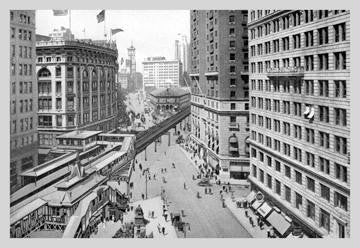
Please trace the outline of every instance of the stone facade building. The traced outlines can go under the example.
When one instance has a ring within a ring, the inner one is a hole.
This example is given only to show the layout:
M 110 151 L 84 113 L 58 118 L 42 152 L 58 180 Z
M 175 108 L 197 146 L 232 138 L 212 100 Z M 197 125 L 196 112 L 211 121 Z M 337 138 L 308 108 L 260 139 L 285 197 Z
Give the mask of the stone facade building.
M 253 188 L 261 191 L 276 205 L 289 215 L 307 231 L 310 236 L 323 237 L 349 237 L 350 233 L 350 100 L 349 88 L 350 80 L 350 12 L 337 10 L 283 10 L 279 11 L 261 10 L 250 11 L 249 28 L 251 103 L 250 109 L 251 129 L 250 149 L 251 155 L 251 174 L 249 178 Z
M 191 28 L 191 68 L 190 72 L 192 97 L 191 98 L 191 115 L 192 119 L 191 128 L 191 138 L 193 142 L 193 147 L 204 160 L 219 171 L 221 176 L 224 180 L 235 179 L 246 179 L 249 173 L 249 161 L 247 139 L 249 135 L 248 118 L 248 100 L 249 95 L 248 82 L 248 45 L 247 18 L 248 12 L 244 10 L 210 10 L 204 11 L 192 10 L 190 18 Z

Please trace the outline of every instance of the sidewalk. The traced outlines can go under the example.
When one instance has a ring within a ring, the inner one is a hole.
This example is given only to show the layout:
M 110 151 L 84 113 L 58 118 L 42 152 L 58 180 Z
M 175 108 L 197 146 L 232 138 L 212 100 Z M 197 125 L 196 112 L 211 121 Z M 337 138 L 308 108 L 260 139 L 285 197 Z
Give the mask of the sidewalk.
M 250 224 L 249 219 L 249 218 L 245 216 L 245 209 L 243 208 L 237 208 L 235 200 L 234 203 L 230 197 L 226 197 L 225 200 L 226 207 L 229 209 L 234 216 L 249 233 L 253 238 L 267 238 L 267 234 L 268 226 L 264 225 L 263 229 L 261 230 L 259 226 L 256 225 L 256 222 L 254 227 Z M 255 223 L 256 220 L 254 212 L 249 208 L 248 209 L 248 215 L 252 217 Z
M 135 209 L 139 204 L 143 210 L 144 214 L 144 218 L 150 221 L 146 226 L 146 235 L 148 235 L 152 232 L 154 238 L 160 238 L 158 239 L 167 238 L 177 238 L 176 232 L 174 226 L 171 225 L 171 222 L 168 217 L 168 221 L 165 221 L 165 218 L 162 216 L 163 212 L 162 208 L 163 202 L 160 196 L 142 201 L 138 201 L 131 204 Z M 128 214 L 124 220 L 126 223 L 128 217 L 132 221 L 134 218 L 134 210 Z M 165 227 L 165 235 L 164 235 L 158 231 L 158 223 L 161 227 Z M 154 218 L 152 218 L 147 214 L 151 211 L 155 211 Z

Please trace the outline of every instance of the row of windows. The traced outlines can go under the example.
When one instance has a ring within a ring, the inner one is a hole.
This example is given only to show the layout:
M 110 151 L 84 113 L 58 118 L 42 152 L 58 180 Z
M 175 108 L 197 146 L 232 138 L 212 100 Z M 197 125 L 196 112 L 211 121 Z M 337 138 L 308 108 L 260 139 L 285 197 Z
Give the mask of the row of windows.
M 25 113 L 32 112 L 33 110 L 33 99 L 23 99 L 18 101 L 19 103 L 19 113 Z M 15 100 L 13 100 L 11 104 L 11 114 L 16 114 L 17 112 L 17 101 Z
M 18 75 L 23 76 L 21 75 L 27 76 L 27 75 L 31 76 L 33 73 L 33 69 L 32 64 L 19 64 L 18 71 Z M 11 75 L 15 76 L 16 74 L 16 65 L 17 64 L 13 63 L 11 65 Z
M 28 117 L 30 118 L 22 118 L 18 120 L 13 120 L 11 123 L 11 134 L 16 134 L 21 132 L 25 132 L 31 130 L 33 130 L 34 126 L 33 119 L 33 117 Z
M 78 62 L 87 63 L 104 64 L 109 65 L 113 63 L 113 61 L 114 60 L 110 59 L 92 58 L 76 56 L 66 56 L 66 62 Z M 47 63 L 62 62 L 62 57 L 58 56 L 54 57 L 47 56 L 47 57 L 42 56 L 38 56 L 37 58 L 37 62 L 40 63 L 46 62 Z M 101 73 L 101 78 L 102 76 L 103 78 L 104 72 L 100 71 Z
M 19 58 L 32 58 L 32 47 L 25 46 L 21 46 L 21 44 L 18 48 L 18 54 Z M 11 45 L 11 55 L 12 57 L 16 57 L 16 47 L 15 45 Z
M 315 115 L 315 106 L 311 105 L 305 105 L 305 108 L 301 108 L 303 107 L 302 103 L 298 102 L 292 102 L 292 108 L 290 101 L 282 101 L 282 106 L 280 106 L 280 100 L 273 100 L 273 106 L 270 99 L 265 98 L 265 110 L 280 113 L 282 108 L 282 113 L 288 115 L 292 115 L 296 117 L 302 117 L 303 115 L 308 118 L 306 115 L 310 115 L 310 109 L 313 109 Z M 333 122 L 330 122 L 330 107 L 326 106 L 319 105 L 316 112 L 318 113 L 316 120 L 320 122 L 333 124 L 340 126 L 348 126 L 347 114 L 347 110 L 340 108 L 332 108 L 334 118 Z M 257 102 L 255 97 L 251 97 L 251 108 L 257 108 L 263 110 L 264 108 L 264 103 L 263 98 L 258 97 Z M 263 116 L 259 116 L 259 121 L 258 125 L 263 127 L 263 121 Z M 256 125 L 256 118 L 254 114 L 253 120 Z M 271 130 L 271 125 L 267 128 Z M 313 118 L 313 116 L 309 118 Z
M 343 182 L 348 183 L 347 172 L 347 168 L 335 162 L 330 164 L 330 160 L 318 155 L 317 165 L 318 163 L 317 169 L 323 173 L 331 176 L 331 171 L 335 171 L 333 176 Z M 293 149 L 293 158 L 298 161 L 310 167 L 315 168 L 316 159 L 314 154 L 310 152 L 306 151 L 302 152 L 302 150 L 294 146 Z M 266 146 L 269 148 L 273 148 L 276 152 L 281 152 L 281 142 L 276 139 L 272 140 L 272 138 L 268 136 L 265 136 L 266 140 Z M 251 131 L 251 139 L 257 142 L 257 139 L 260 144 L 264 144 L 264 136 L 262 133 L 258 133 L 255 131 Z M 286 155 L 291 156 L 291 148 L 287 143 L 283 143 L 283 150 Z M 259 152 L 259 160 L 264 163 L 264 156 L 262 152 Z M 270 161 L 268 158 L 267 164 L 271 167 L 272 161 L 270 157 Z M 256 157 L 256 153 L 252 155 Z M 333 170 L 330 169 L 333 165 Z M 305 154 L 304 159 L 302 158 Z
M 20 81 L 19 84 L 19 94 L 26 94 L 31 93 L 33 92 L 33 88 L 31 80 L 30 82 L 24 82 Z M 11 86 L 12 90 L 12 94 L 16 94 L 16 90 L 17 86 L 16 82 L 12 82 Z
M 281 181 L 276 178 L 274 178 L 269 174 L 266 173 L 266 186 L 271 190 L 288 202 L 301 211 L 305 208 L 306 215 L 310 220 L 316 221 L 316 210 L 315 203 L 308 199 L 303 200 L 303 194 L 293 191 L 290 187 L 285 184 L 282 185 Z M 318 223 L 319 227 L 323 228 L 329 232 L 330 232 L 330 213 L 323 209 L 319 207 L 319 216 Z M 348 211 L 348 201 L 347 197 L 340 193 L 334 190 L 334 200 L 333 205 L 338 208 Z M 257 179 L 265 185 L 265 174 L 263 170 L 259 168 L 259 169 L 254 165 L 252 165 L 252 176 Z M 330 198 L 330 189 L 326 186 L 320 183 L 321 191 L 320 193 L 321 197 L 325 199 Z M 308 188 L 313 188 L 315 191 L 315 181 L 307 176 Z
M 10 143 L 11 149 L 15 149 L 25 147 L 25 146 L 33 144 L 36 140 L 35 135 L 29 135 L 25 136 L 21 136 L 23 137 L 16 139 L 18 138 L 11 139 Z
M 250 30 L 251 39 L 253 39 L 271 34 L 272 33 L 276 33 L 282 30 L 286 30 L 292 27 L 294 27 L 311 22 L 315 20 L 315 10 L 305 10 L 303 11 L 297 11 L 268 22 L 264 24 Z M 330 16 L 330 11 L 334 16 L 342 12 L 345 12 L 345 10 L 335 10 L 331 11 L 327 10 L 317 10 L 317 19 L 322 19 L 326 18 Z M 255 20 L 255 12 L 251 12 L 251 21 Z M 263 16 L 258 13 L 258 18 L 261 18 Z
M 33 39 L 32 35 L 33 35 L 32 31 L 30 31 L 23 29 L 18 29 L 18 39 L 21 40 L 27 40 L 31 41 Z M 11 30 L 11 38 L 14 39 L 16 38 L 16 28 L 12 27 Z
M 278 82 L 271 80 L 264 80 L 258 79 L 260 80 L 251 79 L 251 90 L 254 91 L 258 90 L 259 91 L 264 91 L 264 81 L 265 83 L 265 91 L 269 92 L 273 91 L 276 92 L 280 92 L 298 94 L 303 94 L 311 96 L 315 96 L 315 87 L 317 90 L 317 96 L 325 97 L 346 98 L 347 94 L 347 86 L 345 80 L 335 80 L 331 81 L 327 80 L 311 80 L 291 81 L 293 82 L 285 81 Z M 333 95 L 330 95 L 330 90 L 333 90 Z M 280 85 L 282 84 L 282 90 Z
M 31 24 L 31 17 L 27 15 L 23 14 L 20 14 L 19 17 L 18 21 L 20 22 L 18 23 L 27 24 Z M 10 20 L 13 21 L 15 20 L 15 16 L 13 11 L 10 11 Z
M 331 58 L 330 57 L 331 54 L 327 53 L 315 55 L 307 55 L 303 57 L 293 57 L 292 59 L 288 58 L 270 60 L 262 62 L 256 62 L 258 63 L 252 62 L 251 65 L 251 73 L 262 73 L 267 72 L 271 69 L 287 68 L 292 67 L 299 67 L 303 66 L 305 71 L 311 71 L 318 70 L 320 71 L 333 69 L 334 70 L 346 70 L 347 68 L 346 60 L 347 56 L 345 51 L 341 52 L 333 52 Z M 330 59 L 332 58 L 333 60 L 334 67 L 330 69 Z M 317 66 L 315 69 L 315 59 L 317 59 Z
M 250 46 L 251 56 L 253 57 L 260 56 L 264 54 L 268 54 L 275 53 L 283 51 L 288 51 L 291 49 L 298 49 L 304 47 L 311 47 L 317 45 L 322 45 L 329 44 L 329 27 L 325 27 L 319 29 L 297 34 L 279 39 L 255 45 Z M 346 23 L 342 23 L 333 25 L 333 41 L 336 43 L 346 41 Z M 317 42 L 315 45 L 314 38 L 314 32 L 317 32 Z M 302 35 L 304 38 L 304 43 L 301 42 Z M 292 46 L 289 45 L 292 44 Z
M 301 141 L 303 139 L 307 142 L 311 144 L 315 144 L 315 133 L 314 129 L 309 128 L 305 128 L 305 137 L 302 136 L 301 129 L 299 129 L 297 125 L 294 125 L 293 130 L 293 136 Z M 333 139 L 335 151 L 340 154 L 347 155 L 348 150 L 347 147 L 347 138 L 342 137 L 340 136 L 334 135 L 334 139 Z M 330 149 L 330 134 L 319 130 L 318 135 L 319 142 L 318 143 L 319 147 L 322 147 L 326 149 Z M 272 142 L 271 137 L 266 136 L 266 146 L 275 150 L 281 152 L 280 142 L 276 139 Z M 291 136 L 291 125 L 287 122 L 283 122 L 282 130 L 282 134 L 287 136 Z M 290 157 L 291 155 L 290 145 L 284 142 L 283 143 L 283 148 L 282 153 Z M 302 160 L 302 152 L 295 149 L 294 152 L 294 158 L 301 162 Z M 274 120 L 274 128 L 275 132 L 281 133 L 280 128 L 280 120 Z M 258 134 L 258 142 L 264 145 L 264 138 L 263 134 Z M 267 129 L 271 129 L 271 119 L 266 117 L 266 123 Z M 259 115 L 259 125 L 263 127 L 263 117 Z M 252 135 L 252 139 L 256 141 L 256 132 L 253 131 Z M 256 120 L 252 113 L 252 124 Z

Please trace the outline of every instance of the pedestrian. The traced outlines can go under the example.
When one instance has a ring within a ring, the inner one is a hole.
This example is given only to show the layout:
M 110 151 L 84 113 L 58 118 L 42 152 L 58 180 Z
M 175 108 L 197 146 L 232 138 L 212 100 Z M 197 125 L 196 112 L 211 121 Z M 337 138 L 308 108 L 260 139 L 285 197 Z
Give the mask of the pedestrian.
M 267 231 L 267 237 L 270 238 L 271 236 L 271 234 L 270 227 Z
M 162 232 L 164 236 L 165 234 L 165 227 L 162 227 Z
M 166 223 L 167 221 L 167 216 L 168 216 L 166 212 L 164 215 L 164 216 Z
M 205 186 L 205 194 L 207 194 L 207 188 Z
M 257 225 L 260 226 L 260 219 L 257 215 L 256 220 L 257 218 Z
M 154 180 L 156 180 L 156 174 L 154 174 L 153 177 Z
M 142 195 L 142 199 L 143 201 L 145 197 L 143 193 Z
M 184 188 L 186 191 L 186 183 L 184 181 Z
M 158 224 L 157 226 L 159 233 L 161 233 L 161 227 L 159 223 Z
M 248 210 L 245 210 L 245 216 L 248 217 Z

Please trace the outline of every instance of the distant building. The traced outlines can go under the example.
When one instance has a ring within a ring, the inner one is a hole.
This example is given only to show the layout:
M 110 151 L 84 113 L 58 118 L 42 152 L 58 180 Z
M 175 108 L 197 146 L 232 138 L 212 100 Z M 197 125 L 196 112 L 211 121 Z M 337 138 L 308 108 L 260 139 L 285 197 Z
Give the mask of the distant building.
M 120 70 L 118 78 L 119 79 L 119 83 L 121 87 L 121 89 L 126 90 L 128 89 L 128 86 L 129 74 L 127 73 L 125 68 L 124 68 Z
M 54 29 L 52 33 L 49 34 L 49 37 L 53 40 L 74 40 L 74 35 L 72 34 L 70 29 L 68 28 L 61 27 L 60 29 Z
M 117 124 L 117 113 L 116 80 L 118 68 L 116 44 L 101 40 L 71 40 L 54 38 L 49 41 L 38 41 L 36 45 L 37 61 L 38 92 L 39 100 L 38 119 L 39 143 L 41 148 L 52 148 L 55 144 L 56 136 L 65 132 L 77 129 L 83 129 L 109 131 L 115 128 Z
M 172 88 L 163 88 L 157 89 L 149 93 L 150 102 L 155 110 L 163 110 L 161 111 L 170 110 L 179 110 L 185 107 L 190 105 L 190 92 L 180 88 L 174 87 Z
M 166 60 L 165 57 L 148 57 L 143 63 L 143 84 L 145 91 L 150 92 L 155 89 L 159 88 L 180 87 L 180 79 L 182 74 L 181 63 L 179 60 Z
M 36 41 L 35 32 L 35 10 L 10 10 L 10 92 L 10 191 L 13 192 L 19 188 L 21 184 L 19 174 L 23 171 L 28 169 L 36 165 L 38 160 L 37 151 L 38 138 L 37 131 L 37 103 L 38 99 L 35 66 L 36 68 L 36 62 L 35 45 Z
M 188 70 L 188 64 L 189 58 L 188 54 L 189 50 L 189 44 L 186 35 L 183 35 L 179 34 L 179 38 L 175 40 L 175 55 L 174 59 L 177 60 L 181 61 L 182 65 L 182 70 L 183 72 L 187 72 Z

